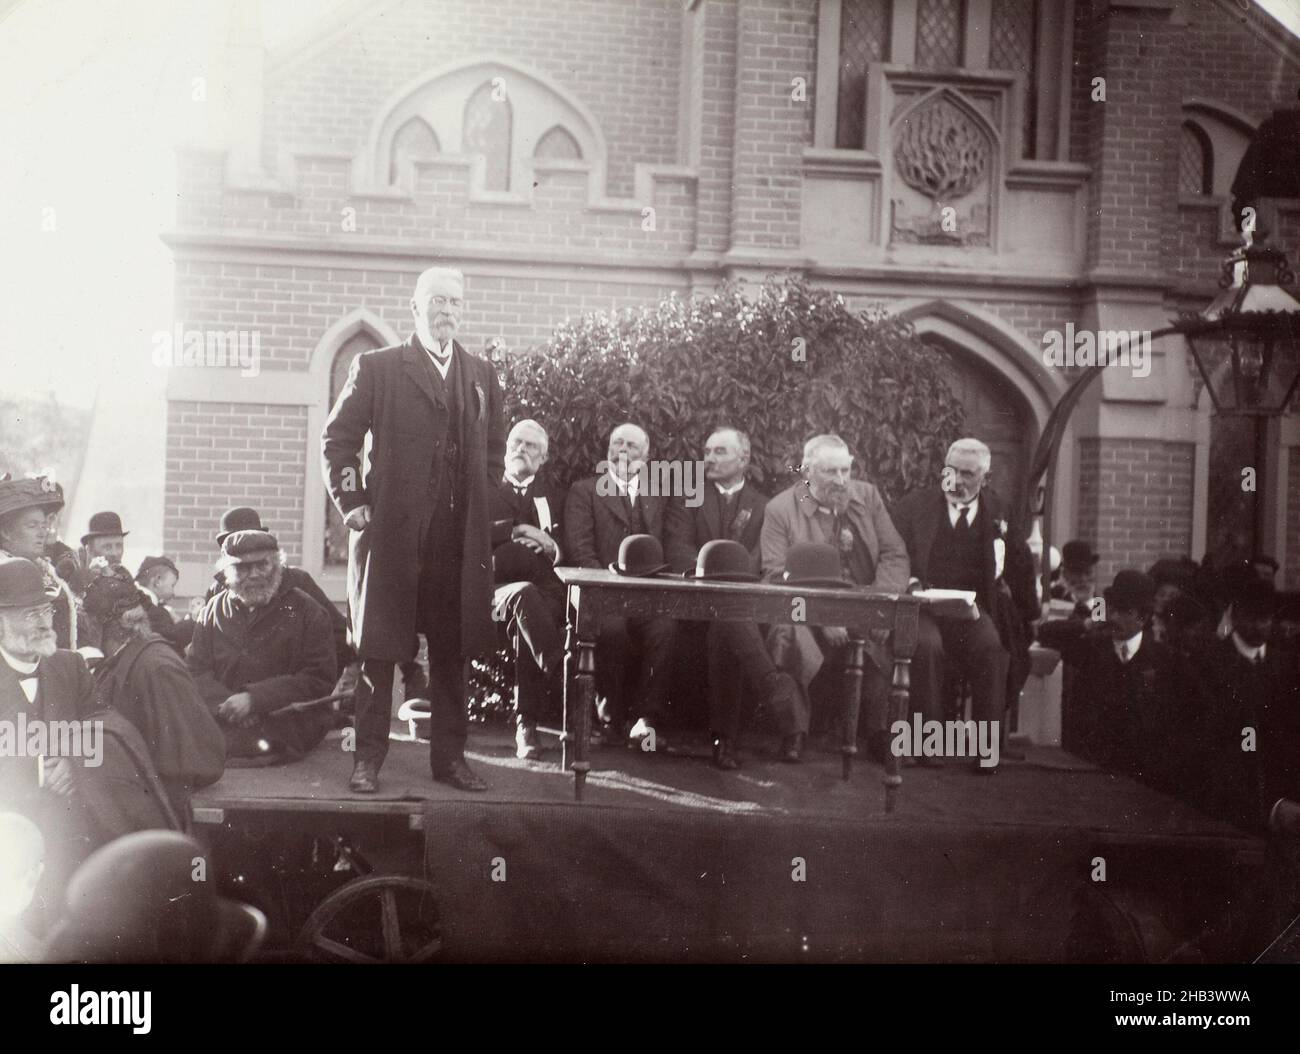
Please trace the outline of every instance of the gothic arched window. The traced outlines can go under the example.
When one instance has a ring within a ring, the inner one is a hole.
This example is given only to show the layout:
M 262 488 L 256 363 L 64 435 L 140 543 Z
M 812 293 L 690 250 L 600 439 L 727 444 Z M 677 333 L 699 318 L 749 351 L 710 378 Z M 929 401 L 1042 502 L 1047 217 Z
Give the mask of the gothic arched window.
M 333 407 L 346 382 L 353 359 L 360 353 L 380 347 L 381 343 L 367 330 L 362 330 L 349 338 L 339 347 L 331 364 L 329 406 Z M 348 558 L 348 530 L 328 494 L 326 498 L 324 544 L 324 565 L 346 565 Z M 364 468 L 368 459 L 369 437 L 361 460 Z
M 484 185 L 486 189 L 504 191 L 510 188 L 511 148 L 513 115 L 511 104 L 502 84 L 486 81 L 475 91 L 466 102 L 463 123 L 463 151 L 468 154 L 482 154 L 486 160 Z
M 1195 196 L 1209 195 L 1213 193 L 1213 146 L 1206 132 L 1196 122 L 1188 121 L 1183 124 L 1180 139 L 1179 166 L 1179 194 Z
M 533 157 L 547 159 L 582 160 L 581 147 L 573 135 L 560 125 L 555 125 L 544 134 L 538 142 Z
M 389 183 L 393 184 L 397 182 L 405 162 L 409 160 L 433 157 L 440 153 L 440 144 L 436 134 L 426 121 L 417 116 L 406 121 L 394 135 L 390 155 Z

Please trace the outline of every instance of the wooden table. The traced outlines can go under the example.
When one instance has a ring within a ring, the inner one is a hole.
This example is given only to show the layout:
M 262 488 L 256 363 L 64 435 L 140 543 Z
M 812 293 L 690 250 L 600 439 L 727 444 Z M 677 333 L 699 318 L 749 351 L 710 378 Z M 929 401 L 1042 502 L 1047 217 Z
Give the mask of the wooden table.
M 589 740 L 595 700 L 595 647 L 602 621 L 607 617 L 667 617 L 680 620 L 746 621 L 761 624 L 797 624 L 849 627 L 849 651 L 845 673 L 841 752 L 843 778 L 849 780 L 856 741 L 865 648 L 863 634 L 873 630 L 891 631 L 894 658 L 886 729 L 909 716 L 910 663 L 916 648 L 921 601 L 912 596 L 848 589 L 705 581 L 670 577 L 633 578 L 602 570 L 557 567 L 556 572 L 568 589 L 563 732 L 561 739 L 561 766 L 573 769 L 575 799 L 581 801 L 589 768 Z M 891 751 L 886 754 L 885 809 L 892 812 L 901 779 L 899 760 Z

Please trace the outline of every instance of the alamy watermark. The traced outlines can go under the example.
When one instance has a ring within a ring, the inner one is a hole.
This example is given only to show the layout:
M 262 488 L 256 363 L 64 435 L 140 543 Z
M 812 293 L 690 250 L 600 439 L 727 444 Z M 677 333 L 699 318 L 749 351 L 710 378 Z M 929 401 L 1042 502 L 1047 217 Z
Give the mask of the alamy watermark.
M 239 367 L 243 377 L 255 377 L 260 371 L 260 331 L 237 329 L 186 329 L 184 322 L 177 322 L 171 331 L 157 330 L 152 337 L 153 346 L 152 361 L 157 367 L 211 367 L 224 368 Z
M 624 479 L 637 478 L 637 495 L 673 497 L 684 497 L 686 507 L 695 508 L 702 504 L 705 475 L 705 467 L 702 462 L 653 460 L 642 463 L 636 473 L 624 474 Z M 611 476 L 611 461 L 603 460 L 596 465 L 599 476 L 596 487 L 597 493 L 602 496 L 616 496 L 623 493 Z
M 98 768 L 103 762 L 103 722 L 99 720 L 61 721 L 29 720 L 25 712 L 20 711 L 14 720 L 0 720 L 0 757 L 29 758 L 81 758 L 85 767 Z
M 1134 378 L 1145 378 L 1151 374 L 1151 331 L 1137 331 L 1076 329 L 1073 323 L 1067 323 L 1065 330 L 1047 330 L 1043 335 L 1043 363 L 1050 368 L 1067 368 L 1117 365 L 1130 369 Z
M 1000 759 L 1000 721 L 923 720 L 919 713 L 913 713 L 911 722 L 904 720 L 895 721 L 889 729 L 893 737 L 890 748 L 895 757 L 978 758 L 981 768 L 996 768 Z

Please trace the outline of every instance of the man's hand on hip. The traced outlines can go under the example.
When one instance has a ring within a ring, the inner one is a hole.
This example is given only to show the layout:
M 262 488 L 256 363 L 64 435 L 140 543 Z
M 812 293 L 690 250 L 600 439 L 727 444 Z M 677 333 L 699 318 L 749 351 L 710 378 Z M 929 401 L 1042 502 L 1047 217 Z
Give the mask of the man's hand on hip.
M 343 520 L 345 524 L 350 530 L 359 531 L 367 527 L 371 519 L 371 507 L 367 504 L 358 506 L 347 513 Z

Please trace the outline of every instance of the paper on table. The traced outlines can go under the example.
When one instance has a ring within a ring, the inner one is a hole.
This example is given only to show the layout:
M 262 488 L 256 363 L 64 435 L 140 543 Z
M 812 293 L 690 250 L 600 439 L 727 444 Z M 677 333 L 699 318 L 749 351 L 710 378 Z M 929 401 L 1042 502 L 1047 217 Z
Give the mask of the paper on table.
M 966 620 L 978 620 L 979 614 L 976 602 L 976 591 L 931 588 L 917 591 L 913 594 L 926 602 L 926 609 L 935 616 Z

